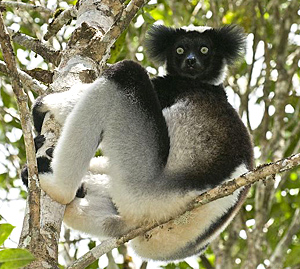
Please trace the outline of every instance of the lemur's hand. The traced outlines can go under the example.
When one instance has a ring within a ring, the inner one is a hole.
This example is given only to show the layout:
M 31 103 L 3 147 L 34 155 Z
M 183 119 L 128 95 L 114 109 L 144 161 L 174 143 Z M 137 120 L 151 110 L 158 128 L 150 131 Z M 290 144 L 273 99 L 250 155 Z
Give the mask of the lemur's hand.
M 38 173 L 40 174 L 52 172 L 50 164 L 51 164 L 51 160 L 53 156 L 53 152 L 54 148 L 50 148 L 45 151 L 46 155 L 42 157 L 38 157 L 37 159 Z M 44 135 L 38 135 L 34 140 L 36 152 L 38 151 L 38 149 L 42 147 L 45 141 L 45 139 Z M 28 188 L 28 167 L 26 164 L 22 169 L 21 174 L 21 178 L 25 186 L 26 185 Z
M 54 200 L 62 204 L 67 204 L 71 202 L 74 198 L 76 194 L 72 192 L 68 193 L 68 191 L 62 191 L 65 189 L 59 187 L 55 182 L 53 172 L 51 166 L 51 160 L 52 162 L 54 148 L 50 147 L 45 151 L 46 155 L 42 157 L 37 157 L 37 163 L 39 176 L 39 180 L 41 188 Z M 36 151 L 44 145 L 45 139 L 44 135 L 39 135 L 34 139 Z M 21 177 L 24 184 L 28 187 L 28 168 L 26 164 L 21 171 Z M 84 197 L 84 189 L 78 191 L 78 197 Z M 66 187 L 65 190 L 70 190 L 70 188 Z

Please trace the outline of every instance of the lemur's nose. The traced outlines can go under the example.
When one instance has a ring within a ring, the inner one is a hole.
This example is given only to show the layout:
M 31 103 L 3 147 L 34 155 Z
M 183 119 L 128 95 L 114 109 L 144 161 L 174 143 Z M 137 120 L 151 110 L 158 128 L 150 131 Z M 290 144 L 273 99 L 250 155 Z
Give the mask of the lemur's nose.
M 193 56 L 188 56 L 186 59 L 186 63 L 188 67 L 194 67 L 196 62 L 196 58 Z

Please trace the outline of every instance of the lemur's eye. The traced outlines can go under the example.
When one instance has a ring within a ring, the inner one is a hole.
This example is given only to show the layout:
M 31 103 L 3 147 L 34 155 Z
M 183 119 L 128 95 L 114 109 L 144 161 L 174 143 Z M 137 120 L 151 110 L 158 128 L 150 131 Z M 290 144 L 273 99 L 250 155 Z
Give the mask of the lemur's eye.
M 177 54 L 182 55 L 184 53 L 184 49 L 182 47 L 178 47 L 176 50 Z
M 201 47 L 200 52 L 203 54 L 207 54 L 209 50 L 208 48 L 204 46 L 205 47 Z

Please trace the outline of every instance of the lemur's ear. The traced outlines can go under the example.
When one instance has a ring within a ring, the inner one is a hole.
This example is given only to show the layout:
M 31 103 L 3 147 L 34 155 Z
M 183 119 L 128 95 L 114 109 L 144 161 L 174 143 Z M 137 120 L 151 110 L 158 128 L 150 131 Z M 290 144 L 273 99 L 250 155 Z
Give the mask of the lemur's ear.
M 231 64 L 240 56 L 245 52 L 246 48 L 246 36 L 242 28 L 235 25 L 228 25 L 221 28 L 208 30 L 211 34 L 211 38 L 213 42 L 213 44 L 216 44 L 216 47 L 219 53 L 226 59 L 227 63 L 227 64 Z
M 164 64 L 166 61 L 168 52 L 174 44 L 179 29 L 169 28 L 171 27 L 166 27 L 162 25 L 155 25 L 151 27 L 151 28 L 147 33 L 147 34 L 144 46 L 145 45 L 146 52 L 151 59 L 155 62 L 159 64 Z

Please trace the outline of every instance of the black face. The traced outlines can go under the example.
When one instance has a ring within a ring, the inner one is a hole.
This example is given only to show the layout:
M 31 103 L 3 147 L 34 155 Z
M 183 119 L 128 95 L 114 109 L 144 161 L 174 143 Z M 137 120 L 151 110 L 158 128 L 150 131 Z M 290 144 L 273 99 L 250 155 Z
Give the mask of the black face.
M 176 41 L 169 56 L 167 60 L 167 70 L 169 74 L 177 75 L 189 78 L 196 79 L 200 79 L 204 81 L 212 80 L 218 77 L 223 66 L 223 62 L 220 56 L 216 59 L 217 53 L 210 39 L 204 34 L 192 32 L 187 32 Z
M 209 66 L 210 60 L 212 56 L 212 48 L 208 40 L 197 38 L 198 39 L 185 37 L 175 43 L 172 52 L 173 56 L 174 66 L 176 70 L 180 75 L 192 78 L 200 77 L 205 69 L 205 67 Z

